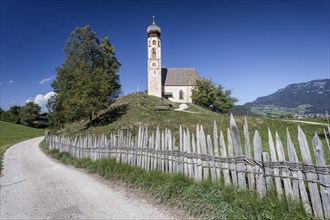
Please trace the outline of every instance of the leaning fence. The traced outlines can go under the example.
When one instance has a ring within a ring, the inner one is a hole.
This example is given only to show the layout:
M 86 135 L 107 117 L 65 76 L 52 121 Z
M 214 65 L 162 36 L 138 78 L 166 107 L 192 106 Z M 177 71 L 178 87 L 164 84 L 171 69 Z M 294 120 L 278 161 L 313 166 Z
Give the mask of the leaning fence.
M 145 170 L 156 170 L 167 173 L 181 173 L 198 181 L 211 178 L 213 182 L 223 181 L 225 185 L 234 185 L 243 189 L 256 190 L 261 196 L 265 195 L 267 190 L 275 187 L 279 200 L 284 197 L 302 201 L 306 211 L 320 218 L 330 218 L 330 166 L 326 164 L 323 146 L 319 137 L 316 133 L 312 142 L 312 148 L 309 147 L 306 137 L 302 130 L 298 125 L 298 141 L 301 154 L 302 162 L 298 160 L 297 153 L 288 130 L 287 131 L 286 155 L 282 143 L 277 131 L 274 139 L 270 130 L 268 128 L 268 137 L 269 153 L 262 151 L 261 138 L 257 129 L 254 133 L 253 139 L 251 142 L 246 118 L 243 128 L 243 142 L 241 142 L 239 131 L 233 116 L 231 116 L 226 141 L 222 130 L 218 132 L 216 123 L 214 121 L 213 136 L 205 135 L 203 125 L 197 125 L 196 134 L 184 129 L 180 126 L 178 143 L 170 130 L 161 131 L 157 129 L 156 133 L 152 133 L 146 128 L 140 127 L 137 135 L 133 136 L 130 131 L 121 130 L 109 136 L 103 135 L 91 135 L 71 137 L 50 135 L 47 131 L 45 137 L 47 145 L 50 149 L 56 149 L 62 152 L 66 152 L 75 157 L 82 158 L 90 158 L 94 160 L 102 158 L 113 158 L 118 162 L 140 167 Z M 324 130 L 328 152 L 330 148 L 326 130 Z M 313 149 L 316 163 L 313 163 L 312 155 L 309 149 Z M 330 126 L 327 130 L 330 134 Z M 243 155 L 243 145 L 245 154 Z

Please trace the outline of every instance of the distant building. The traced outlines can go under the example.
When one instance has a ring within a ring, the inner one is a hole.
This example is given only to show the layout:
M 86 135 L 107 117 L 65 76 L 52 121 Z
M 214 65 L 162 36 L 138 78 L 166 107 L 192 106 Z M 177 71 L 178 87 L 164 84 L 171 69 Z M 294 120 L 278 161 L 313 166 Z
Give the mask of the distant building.
M 153 23 L 147 28 L 148 40 L 147 44 L 148 50 L 148 95 L 167 98 L 171 101 L 185 103 L 192 102 L 191 95 L 192 97 L 192 88 L 196 85 L 196 81 L 199 77 L 197 71 L 193 68 L 161 68 L 161 40 L 160 36 L 161 34 L 161 30 L 159 26 L 157 26 L 153 16 Z
M 48 119 L 48 113 L 41 113 L 43 114 L 39 114 L 39 116 L 37 118 L 36 122 L 41 123 L 48 123 L 49 122 Z

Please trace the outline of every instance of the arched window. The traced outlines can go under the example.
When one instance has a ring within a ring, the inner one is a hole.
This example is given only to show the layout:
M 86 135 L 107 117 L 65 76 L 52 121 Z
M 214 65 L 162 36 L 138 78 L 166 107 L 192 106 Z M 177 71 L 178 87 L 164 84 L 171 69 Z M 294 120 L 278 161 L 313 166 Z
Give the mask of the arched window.
M 151 45 L 151 41 L 149 39 L 148 44 L 149 48 Z
M 184 93 L 181 89 L 179 92 L 179 99 L 182 100 L 184 99 Z
M 154 45 L 156 45 L 156 40 L 153 40 L 152 43 Z
M 151 54 L 152 53 L 151 57 L 154 58 L 158 57 L 157 56 L 157 54 L 156 49 L 152 49 L 152 50 Z
M 160 40 L 158 40 L 158 45 L 160 48 Z

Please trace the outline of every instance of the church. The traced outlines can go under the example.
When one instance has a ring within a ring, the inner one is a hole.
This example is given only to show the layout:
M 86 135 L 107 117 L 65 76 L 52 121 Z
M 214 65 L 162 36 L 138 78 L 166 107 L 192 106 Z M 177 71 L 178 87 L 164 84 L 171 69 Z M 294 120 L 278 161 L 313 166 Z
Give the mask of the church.
M 156 25 L 154 17 L 153 18 L 153 23 L 147 28 L 148 42 L 147 40 L 148 54 L 148 66 L 147 70 L 148 78 L 148 95 L 151 95 L 159 97 L 166 98 L 173 102 L 188 103 L 192 103 L 192 89 L 196 84 L 196 80 L 199 79 L 198 73 L 196 72 L 195 68 L 162 68 L 161 63 L 162 59 L 161 54 L 161 31 L 160 27 Z

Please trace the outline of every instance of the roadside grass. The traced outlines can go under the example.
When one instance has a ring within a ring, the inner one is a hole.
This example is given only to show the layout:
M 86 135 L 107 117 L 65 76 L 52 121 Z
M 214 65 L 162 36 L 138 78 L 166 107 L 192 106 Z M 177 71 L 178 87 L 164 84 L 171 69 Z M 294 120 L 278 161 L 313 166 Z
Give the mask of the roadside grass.
M 295 201 L 289 201 L 284 198 L 278 200 L 275 190 L 268 192 L 266 196 L 262 198 L 258 196 L 256 192 L 252 192 L 247 190 L 241 190 L 235 187 L 225 187 L 222 183 L 216 184 L 209 181 L 196 182 L 182 175 L 171 175 L 153 171 L 145 171 L 139 168 L 117 163 L 114 159 L 101 159 L 94 161 L 90 159 L 83 159 L 75 158 L 66 153 L 60 153 L 56 150 L 49 150 L 46 146 L 44 140 L 40 145 L 41 149 L 46 153 L 65 164 L 72 165 L 78 168 L 82 168 L 91 173 L 95 173 L 107 179 L 117 181 L 124 183 L 130 187 L 133 187 L 152 195 L 159 204 L 166 204 L 184 210 L 191 215 L 199 218 L 212 219 L 309 219 L 314 219 L 314 217 L 306 213 L 302 204 Z
M 0 121 L 0 170 L 0 174 L 1 174 L 3 166 L 2 161 L 3 163 L 3 156 L 6 150 L 7 149 L 11 146 L 22 141 L 32 138 L 40 136 L 43 136 L 45 131 L 44 129 L 40 129 L 32 128 L 21 125 Z

